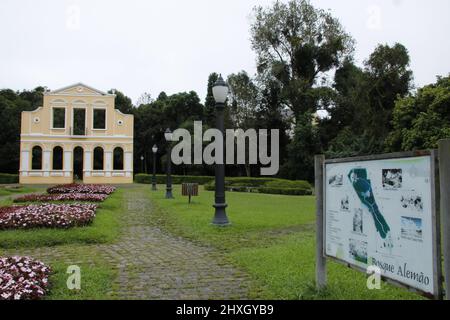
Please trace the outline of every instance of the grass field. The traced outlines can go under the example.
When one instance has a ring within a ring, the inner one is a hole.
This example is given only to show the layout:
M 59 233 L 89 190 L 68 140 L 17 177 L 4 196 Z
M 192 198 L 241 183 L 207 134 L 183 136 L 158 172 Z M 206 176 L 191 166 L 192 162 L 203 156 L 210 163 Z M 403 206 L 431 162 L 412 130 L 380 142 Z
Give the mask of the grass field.
M 18 194 L 22 194 L 34 192 L 39 190 L 39 188 L 33 187 L 28 187 L 20 186 L 12 187 L 9 185 L 0 185 L 0 199 L 5 199 L 9 197 L 7 196 L 12 196 Z
M 328 263 L 328 288 L 320 293 L 316 291 L 314 285 L 315 242 L 314 221 L 315 202 L 314 197 L 285 196 L 227 192 L 227 213 L 232 225 L 223 229 L 210 225 L 214 212 L 212 208 L 214 193 L 200 190 L 200 196 L 193 198 L 193 203 L 189 204 L 186 197 L 182 197 L 179 185 L 174 187 L 175 200 L 164 199 L 164 190 L 161 185 L 158 192 L 150 193 L 151 198 L 158 206 L 158 223 L 169 231 L 176 234 L 222 250 L 232 262 L 249 273 L 253 279 L 252 297 L 268 299 L 421 299 L 417 295 L 384 283 L 381 290 L 368 290 L 366 286 L 366 275 L 332 262 Z
M 51 246 L 74 243 L 83 243 L 88 244 L 109 242 L 115 239 L 119 230 L 119 218 L 123 208 L 123 190 L 119 189 L 103 202 L 99 204 L 94 221 L 91 225 L 84 227 L 78 227 L 67 229 L 41 229 L 19 230 L 2 230 L 0 233 L 0 248 L 33 247 Z M 0 201 L 0 206 L 13 205 L 11 197 Z

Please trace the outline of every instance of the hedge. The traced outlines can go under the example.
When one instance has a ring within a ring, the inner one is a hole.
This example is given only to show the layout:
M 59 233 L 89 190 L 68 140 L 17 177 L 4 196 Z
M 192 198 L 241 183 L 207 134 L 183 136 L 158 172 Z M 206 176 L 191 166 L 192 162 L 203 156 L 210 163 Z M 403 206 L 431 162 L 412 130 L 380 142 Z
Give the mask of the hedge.
M 262 187 L 257 190 L 261 193 L 270 194 L 295 195 L 299 196 L 303 195 L 312 195 L 312 191 L 311 189 L 291 188 L 274 188 Z
M 225 184 L 225 188 L 227 191 L 242 192 L 255 192 L 271 194 L 298 195 L 312 195 L 312 188 L 309 182 L 300 180 L 296 181 L 274 178 L 226 178 Z M 205 185 L 205 190 L 214 191 L 215 187 L 214 180 L 213 180 Z
M 19 175 L 17 174 L 12 174 L 0 173 L 0 184 L 12 184 L 19 183 Z
M 271 194 L 298 195 L 312 195 L 312 189 L 309 182 L 300 180 L 295 181 L 275 178 L 263 178 L 241 177 L 228 177 L 225 181 L 225 187 L 227 191 L 242 192 L 255 192 Z M 191 183 L 197 183 L 205 186 L 205 190 L 214 191 L 215 187 L 215 178 L 212 176 L 188 176 L 172 175 L 172 184 Z M 136 183 L 150 184 L 152 180 L 152 175 L 146 174 L 138 174 L 134 176 Z M 159 184 L 166 184 L 166 175 L 156 175 L 156 182 Z
M 172 175 L 172 184 L 191 183 L 197 183 L 203 185 L 209 182 L 214 180 L 214 176 L 190 176 Z M 152 175 L 146 174 L 136 174 L 133 180 L 137 183 L 148 184 L 152 184 Z M 166 184 L 166 175 L 156 175 L 156 180 L 157 184 Z

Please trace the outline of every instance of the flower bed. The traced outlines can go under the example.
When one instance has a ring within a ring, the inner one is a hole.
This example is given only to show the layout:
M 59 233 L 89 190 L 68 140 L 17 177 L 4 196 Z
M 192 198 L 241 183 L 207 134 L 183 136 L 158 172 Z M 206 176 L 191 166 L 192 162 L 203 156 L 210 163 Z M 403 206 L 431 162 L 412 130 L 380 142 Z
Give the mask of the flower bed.
M 76 226 L 83 226 L 92 222 L 95 216 L 97 205 L 93 204 L 31 204 L 33 205 L 4 207 L 0 208 L 0 230 L 5 229 L 25 229 L 42 227 L 49 228 L 68 228 Z
M 64 185 L 59 185 L 46 189 L 49 194 L 73 193 L 98 194 L 106 194 L 108 195 L 113 193 L 116 189 L 115 187 L 107 185 L 87 184 L 68 184 Z
M 102 202 L 109 196 L 106 194 L 100 194 L 78 193 L 64 193 L 60 194 L 30 194 L 18 197 L 13 201 L 19 203 L 19 202 L 50 201 L 81 201 L 98 202 Z
M 0 300 L 33 300 L 42 298 L 47 292 L 49 285 L 48 279 L 51 269 L 41 262 L 27 257 L 19 257 L 0 257 Z

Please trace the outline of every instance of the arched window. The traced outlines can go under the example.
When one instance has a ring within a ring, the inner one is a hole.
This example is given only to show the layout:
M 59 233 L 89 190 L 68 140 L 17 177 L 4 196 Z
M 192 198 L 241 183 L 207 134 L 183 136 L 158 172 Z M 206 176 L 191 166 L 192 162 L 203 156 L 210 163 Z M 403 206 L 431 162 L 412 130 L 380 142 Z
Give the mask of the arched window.
M 123 170 L 124 168 L 124 153 L 122 148 L 121 147 L 117 147 L 114 149 L 113 156 L 113 170 Z
M 42 170 L 42 148 L 39 146 L 34 146 L 32 150 L 32 170 Z
M 53 148 L 53 165 L 52 163 L 53 170 L 62 170 L 63 168 L 63 151 L 62 147 L 58 146 L 57 146 Z
M 96 147 L 94 150 L 94 170 L 103 170 L 104 166 L 104 153 L 103 148 L 99 147 Z

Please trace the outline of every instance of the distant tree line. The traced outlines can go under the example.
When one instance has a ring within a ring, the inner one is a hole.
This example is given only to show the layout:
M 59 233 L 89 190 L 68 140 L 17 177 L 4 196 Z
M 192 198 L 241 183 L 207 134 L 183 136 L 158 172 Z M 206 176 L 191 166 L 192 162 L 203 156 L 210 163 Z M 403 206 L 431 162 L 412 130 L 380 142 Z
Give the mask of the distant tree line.
M 251 29 L 251 42 L 256 55 L 257 72 L 254 76 L 242 71 L 227 76 L 230 91 L 226 112 L 226 128 L 280 129 L 280 178 L 313 180 L 313 156 L 322 152 L 329 157 L 342 157 L 418 149 L 435 148 L 439 139 L 450 137 L 450 77 L 439 77 L 435 83 L 421 88 L 414 88 L 409 53 L 401 43 L 390 45 L 380 43 L 360 67 L 354 63 L 354 40 L 344 29 L 338 20 L 328 12 L 314 7 L 306 0 L 291 0 L 287 2 L 276 2 L 270 7 L 254 7 Z M 164 172 L 167 144 L 164 138 L 165 129 L 185 128 L 192 132 L 194 121 L 203 120 L 204 130 L 214 127 L 215 115 L 212 87 L 219 74 L 211 73 L 207 82 L 207 94 L 204 105 L 197 93 L 193 91 L 168 95 L 162 91 L 154 100 L 147 92 L 143 94 L 136 105 L 123 93 L 116 90 L 116 109 L 135 115 L 134 160 L 135 172 L 152 172 L 152 145 L 158 145 L 157 172 Z M 0 114 L 3 124 L 0 134 L 0 172 L 17 172 L 19 167 L 20 111 L 35 109 L 42 104 L 43 86 L 30 91 L 15 92 L 8 89 L 0 90 Z M 213 167 L 199 165 L 181 165 L 174 168 L 175 174 L 196 175 L 214 175 Z M 227 176 L 256 176 L 259 172 L 258 165 L 244 165 L 227 166 Z

